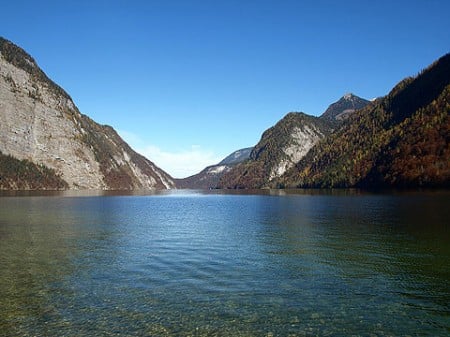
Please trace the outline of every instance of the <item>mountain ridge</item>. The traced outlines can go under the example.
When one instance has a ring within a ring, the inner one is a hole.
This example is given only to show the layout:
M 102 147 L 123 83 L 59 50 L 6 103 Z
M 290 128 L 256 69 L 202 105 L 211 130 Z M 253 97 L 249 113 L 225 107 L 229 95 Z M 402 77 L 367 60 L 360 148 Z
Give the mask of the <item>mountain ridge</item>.
M 399 82 L 387 95 L 355 113 L 344 123 L 343 127 L 312 149 L 309 154 L 279 180 L 279 185 L 289 187 L 362 187 L 366 188 L 377 187 L 421 187 L 450 186 L 450 54 L 446 54 L 422 71 L 415 77 L 409 77 Z
M 218 186 L 220 188 L 261 188 L 268 182 L 281 175 L 289 168 L 294 165 L 301 157 L 305 155 L 316 142 L 331 132 L 332 126 L 328 122 L 321 119 L 319 117 L 311 116 L 301 112 L 290 112 L 274 125 L 263 133 L 260 140 L 253 149 L 248 160 L 239 164 L 223 175 L 220 180 Z
M 255 146 L 250 156 L 249 160 L 224 173 L 217 187 L 226 188 L 261 188 L 271 182 L 276 180 L 308 153 L 311 148 L 320 140 L 326 137 L 339 127 L 342 122 L 355 111 L 355 107 L 365 106 L 371 103 L 351 93 L 345 95 L 336 102 L 330 104 L 326 111 L 318 117 L 301 112 L 292 112 L 287 114 L 272 127 L 264 131 L 259 142 Z M 345 117 L 338 118 L 345 114 Z
M 80 112 L 67 92 L 50 79 L 27 52 L 0 36 L 0 189 L 124 189 L 189 188 L 343 187 L 404 186 L 450 186 L 450 54 L 444 55 L 415 76 L 400 81 L 386 96 L 369 101 L 349 93 L 330 105 L 324 113 L 318 117 L 299 112 L 288 113 L 273 126 L 267 129 L 254 147 L 235 151 L 216 165 L 209 166 L 196 175 L 183 179 L 174 179 L 149 160 L 136 152 L 123 140 L 111 126 L 99 124 Z
M 170 176 L 147 159 L 137 153 L 109 126 L 99 124 L 80 112 L 68 94 L 60 87 L 47 77 L 30 55 L 22 49 L 4 38 L 0 38 L 0 151 L 5 155 L 1 157 L 0 166 L 5 168 L 13 162 L 10 157 L 16 159 L 32 170 L 45 166 L 48 174 L 54 173 L 53 179 L 61 179 L 64 183 L 58 186 L 73 189 L 138 189 L 173 188 L 175 184 Z M 37 189 L 46 189 L 45 183 L 38 186 L 32 181 L 19 183 L 20 186 L 33 186 Z M 4 172 L 2 189 L 16 188 L 17 184 L 5 184 L 12 179 L 8 179 Z M 16 179 L 27 179 L 27 174 Z
M 217 164 L 208 166 L 197 174 L 181 179 L 175 179 L 177 188 L 186 189 L 213 189 L 217 188 L 217 186 L 223 174 L 224 174 L 240 163 L 248 159 L 253 148 L 251 147 L 249 148 L 245 148 L 235 151 L 226 157 Z

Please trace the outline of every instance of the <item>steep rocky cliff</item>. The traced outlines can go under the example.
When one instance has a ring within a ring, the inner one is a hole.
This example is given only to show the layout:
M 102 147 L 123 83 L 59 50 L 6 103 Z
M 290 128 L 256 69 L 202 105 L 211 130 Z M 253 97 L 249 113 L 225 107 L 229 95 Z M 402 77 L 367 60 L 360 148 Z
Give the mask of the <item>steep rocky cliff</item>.
M 23 50 L 7 40 L 0 38 L 0 150 L 4 156 L 0 157 L 0 168 L 11 163 L 12 158 L 46 168 L 63 182 L 60 188 L 83 189 L 136 189 L 173 188 L 174 183 L 171 177 L 148 160 L 131 149 L 111 127 L 98 124 L 85 115 L 81 114 L 68 94 L 48 78 L 38 66 L 34 59 Z M 53 188 L 43 183 L 38 186 L 30 181 L 29 188 Z M 23 184 L 4 184 L 3 188 L 17 188 Z M 15 179 L 29 179 L 24 176 L 20 176 Z

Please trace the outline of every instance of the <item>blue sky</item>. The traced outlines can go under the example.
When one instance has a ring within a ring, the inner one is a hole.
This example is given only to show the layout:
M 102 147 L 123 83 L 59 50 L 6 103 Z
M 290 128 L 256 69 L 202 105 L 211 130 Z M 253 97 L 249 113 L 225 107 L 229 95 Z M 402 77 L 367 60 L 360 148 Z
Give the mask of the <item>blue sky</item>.
M 112 125 L 137 150 L 176 178 L 196 173 L 207 165 L 215 163 L 235 150 L 257 144 L 262 132 L 291 111 L 300 111 L 319 116 L 328 105 L 349 91 L 368 99 L 386 94 L 401 78 L 413 75 L 450 50 L 450 0 L 346 1 L 231 0 L 225 1 L 96 1 L 28 1 L 16 0 L 1 4 L 0 35 L 26 49 L 50 77 L 70 94 L 80 111 L 100 123 Z

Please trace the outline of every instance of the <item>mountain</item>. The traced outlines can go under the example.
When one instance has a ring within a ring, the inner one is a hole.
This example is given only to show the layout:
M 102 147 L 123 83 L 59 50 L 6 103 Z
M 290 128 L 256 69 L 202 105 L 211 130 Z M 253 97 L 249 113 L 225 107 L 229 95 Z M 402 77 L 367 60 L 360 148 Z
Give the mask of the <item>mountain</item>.
M 249 159 L 224 173 L 219 182 L 218 187 L 223 188 L 260 188 L 264 186 L 269 182 L 279 177 L 287 170 L 293 166 L 321 139 L 328 135 L 331 131 L 332 127 L 328 122 L 320 118 L 308 115 L 303 113 L 290 112 L 274 126 L 264 132 L 261 139 L 251 152 Z
M 325 120 L 332 122 L 340 122 L 346 119 L 354 112 L 359 109 L 361 109 L 368 105 L 370 102 L 351 93 L 346 94 L 336 102 L 330 105 L 324 113 L 320 117 Z
M 140 189 L 171 188 L 175 186 L 171 177 L 148 160 L 131 149 L 112 127 L 98 124 L 88 117 L 80 113 L 70 97 L 65 91 L 48 78 L 38 66 L 34 59 L 22 49 L 1 37 L 0 39 L 0 189 L 57 189 L 61 188 L 80 189 Z M 22 168 L 16 174 L 12 171 L 14 167 Z
M 248 159 L 253 148 L 250 147 L 238 150 L 234 152 L 225 158 L 218 164 L 207 167 L 199 173 L 189 177 L 182 179 L 176 179 L 176 184 L 177 188 L 188 189 L 207 189 L 216 188 L 220 179 L 224 173 L 230 171 L 233 167 L 242 162 Z
M 229 165 L 229 166 L 238 164 L 248 159 L 253 149 L 253 147 L 248 147 L 250 148 L 246 148 L 238 150 L 234 152 L 222 160 L 218 165 Z
M 221 178 L 218 186 L 224 188 L 260 188 L 275 181 L 307 154 L 310 149 L 321 139 L 327 136 L 355 111 L 369 104 L 371 102 L 352 94 L 346 94 L 338 101 L 330 105 L 319 118 L 302 113 L 289 113 L 273 127 L 264 132 L 260 141 L 254 148 L 250 156 L 249 160 L 225 172 Z
M 279 180 L 277 184 L 292 187 L 387 187 L 450 186 L 450 53 L 438 60 L 414 78 L 407 78 L 394 87 L 388 95 L 357 111 L 348 118 L 336 132 L 319 143 L 300 161 Z

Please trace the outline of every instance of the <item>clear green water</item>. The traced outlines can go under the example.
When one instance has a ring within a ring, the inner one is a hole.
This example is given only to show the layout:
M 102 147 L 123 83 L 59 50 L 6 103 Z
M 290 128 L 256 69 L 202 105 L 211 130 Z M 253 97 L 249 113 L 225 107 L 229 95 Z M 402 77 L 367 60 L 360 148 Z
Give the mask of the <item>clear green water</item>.
M 450 329 L 450 193 L 382 194 L 341 193 L 337 194 L 307 193 L 273 195 L 269 192 L 248 195 L 195 192 L 191 191 L 137 196 L 77 196 L 65 195 L 0 197 L 0 336 L 449 336 Z

